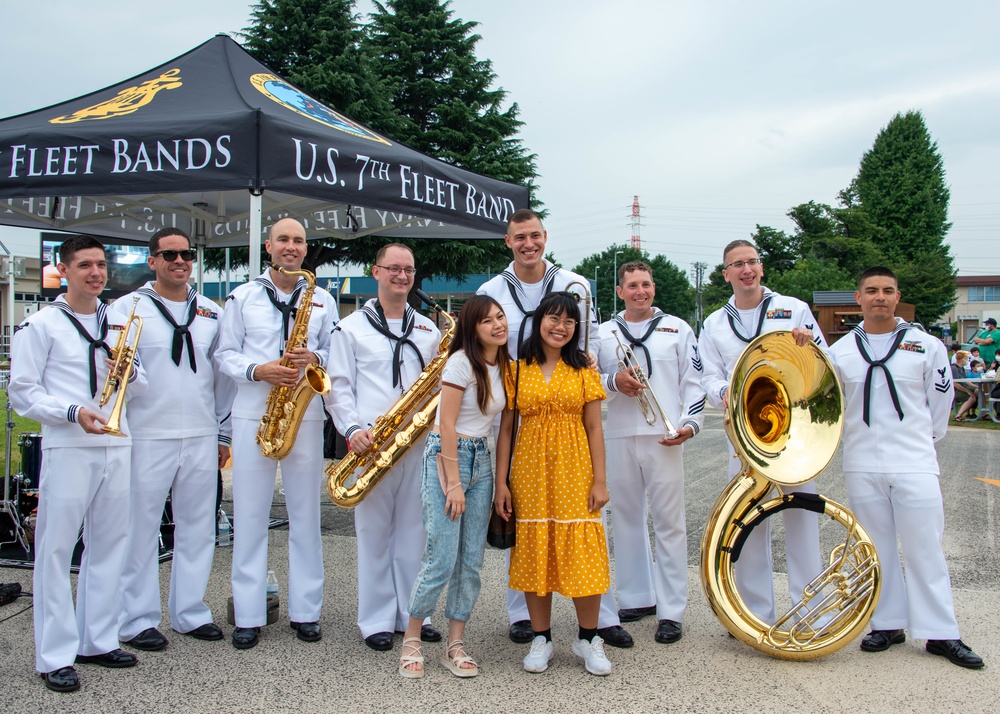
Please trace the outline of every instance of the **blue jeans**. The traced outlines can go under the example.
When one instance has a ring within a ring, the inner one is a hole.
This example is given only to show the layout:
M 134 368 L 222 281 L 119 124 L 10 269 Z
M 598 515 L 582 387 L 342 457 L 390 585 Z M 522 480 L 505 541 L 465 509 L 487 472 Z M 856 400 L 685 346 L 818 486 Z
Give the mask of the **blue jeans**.
M 421 489 L 423 521 L 427 536 L 419 573 L 414 584 L 409 604 L 410 616 L 421 620 L 432 616 L 442 590 L 448 585 L 445 616 L 450 620 L 468 621 L 480 591 L 480 573 L 484 557 L 487 529 L 493 497 L 493 474 L 487 438 L 458 438 L 458 465 L 460 478 L 466 499 L 465 512 L 454 522 L 445 513 L 446 499 L 439 482 L 436 458 L 441 449 L 440 435 L 432 432 L 427 438 L 424 454 Z

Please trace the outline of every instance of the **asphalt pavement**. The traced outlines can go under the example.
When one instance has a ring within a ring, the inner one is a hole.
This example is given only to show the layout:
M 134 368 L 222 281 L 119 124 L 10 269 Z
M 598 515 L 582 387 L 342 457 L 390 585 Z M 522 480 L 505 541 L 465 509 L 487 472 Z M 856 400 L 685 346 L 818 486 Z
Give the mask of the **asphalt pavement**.
M 229 643 L 230 626 L 225 624 L 232 548 L 218 548 L 206 599 L 228 636 L 221 642 L 200 642 L 172 632 L 166 615 L 161 629 L 171 640 L 164 652 L 139 653 L 140 665 L 119 671 L 81 664 L 81 690 L 67 695 L 47 691 L 34 670 L 32 619 L 27 598 L 0 609 L 0 713 L 71 711 L 75 713 L 144 712 L 527 712 L 682 711 L 698 712 L 989 711 L 1000 696 L 1000 573 L 997 541 L 999 488 L 975 477 L 1000 479 L 1000 432 L 955 427 L 939 446 L 946 519 L 944 543 L 963 640 L 986 659 L 986 668 L 974 672 L 925 653 L 922 641 L 910 640 L 883 653 L 863 653 L 856 642 L 818 661 L 788 662 L 767 657 L 729 637 L 707 606 L 697 572 L 699 540 L 709 509 L 725 484 L 727 454 L 720 412 L 709 412 L 702 433 L 686 445 L 686 503 L 689 538 L 689 602 L 682 641 L 668 646 L 654 643 L 655 617 L 627 625 L 636 642 L 630 650 L 607 648 L 614 669 L 608 677 L 589 676 L 569 649 L 577 628 L 571 602 L 556 595 L 553 620 L 554 658 L 547 673 L 529 675 L 520 665 L 527 648 L 506 639 L 504 556 L 489 548 L 484 565 L 482 593 L 465 635 L 468 649 L 481 665 L 478 678 L 459 681 L 439 664 L 444 644 L 425 644 L 426 677 L 407 681 L 397 675 L 400 636 L 391 652 L 374 652 L 365 646 L 356 627 L 356 552 L 351 512 L 335 508 L 322 493 L 326 585 L 321 642 L 302 643 L 288 626 L 284 600 L 278 623 L 263 629 L 258 647 L 238 652 Z M 277 529 L 270 532 L 270 565 L 283 585 L 287 583 L 287 530 Z M 846 504 L 839 455 L 818 480 L 819 492 Z M 783 535 L 777 523 L 773 533 L 777 591 L 785 592 Z M 0 582 L 18 582 L 31 591 L 31 571 L 0 567 Z M 823 523 L 822 539 L 832 542 L 843 532 L 833 523 Z M 160 565 L 164 607 L 171 565 Z M 276 491 L 273 517 L 284 517 L 283 496 Z M 446 625 L 440 610 L 435 624 Z M 227 474 L 226 504 L 231 508 Z

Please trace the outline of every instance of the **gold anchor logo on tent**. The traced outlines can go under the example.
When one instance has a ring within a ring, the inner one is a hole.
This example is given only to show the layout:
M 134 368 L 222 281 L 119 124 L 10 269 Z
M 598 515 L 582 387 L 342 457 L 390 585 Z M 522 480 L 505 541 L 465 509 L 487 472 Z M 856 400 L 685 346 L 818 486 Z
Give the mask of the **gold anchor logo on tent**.
M 115 97 L 100 103 L 77 111 L 72 114 L 62 116 L 51 119 L 48 123 L 59 124 L 66 124 L 92 120 L 98 120 L 131 114 L 152 101 L 157 92 L 166 89 L 174 89 L 182 86 L 179 69 L 172 69 L 163 73 L 158 77 L 120 91 Z

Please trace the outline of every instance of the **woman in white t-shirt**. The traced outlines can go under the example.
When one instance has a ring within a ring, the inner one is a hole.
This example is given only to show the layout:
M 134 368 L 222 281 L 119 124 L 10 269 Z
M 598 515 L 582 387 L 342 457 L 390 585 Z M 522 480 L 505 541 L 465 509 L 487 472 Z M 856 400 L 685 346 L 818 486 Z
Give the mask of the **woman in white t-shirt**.
M 435 426 L 426 441 L 421 488 L 424 524 L 428 537 L 409 603 L 409 623 L 404 638 L 399 673 L 406 678 L 423 677 L 420 631 L 423 620 L 433 614 L 441 592 L 448 586 L 445 614 L 449 621 L 448 645 L 441 663 L 457 677 L 472 677 L 478 675 L 478 665 L 464 650 L 462 635 L 480 590 L 480 575 L 493 496 L 493 473 L 488 439 L 494 418 L 506 404 L 503 376 L 510 358 L 507 349 L 507 320 L 500 305 L 490 297 L 477 295 L 463 305 L 441 380 L 441 394 Z

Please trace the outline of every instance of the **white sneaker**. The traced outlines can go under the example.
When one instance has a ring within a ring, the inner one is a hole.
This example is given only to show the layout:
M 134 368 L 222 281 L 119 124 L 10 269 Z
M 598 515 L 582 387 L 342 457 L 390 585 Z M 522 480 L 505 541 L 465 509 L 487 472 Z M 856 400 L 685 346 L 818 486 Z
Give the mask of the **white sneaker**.
M 584 660 L 586 670 L 592 674 L 601 676 L 610 674 L 612 666 L 604 651 L 604 640 L 599 636 L 595 636 L 591 642 L 583 639 L 576 640 L 572 645 L 572 652 Z
M 545 672 L 553 655 L 553 645 L 551 641 L 547 641 L 544 636 L 538 635 L 532 641 L 530 649 L 523 661 L 523 666 L 526 671 L 536 673 Z

